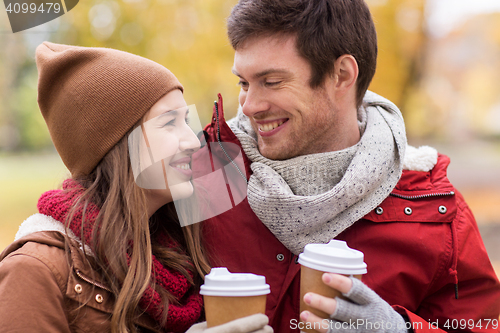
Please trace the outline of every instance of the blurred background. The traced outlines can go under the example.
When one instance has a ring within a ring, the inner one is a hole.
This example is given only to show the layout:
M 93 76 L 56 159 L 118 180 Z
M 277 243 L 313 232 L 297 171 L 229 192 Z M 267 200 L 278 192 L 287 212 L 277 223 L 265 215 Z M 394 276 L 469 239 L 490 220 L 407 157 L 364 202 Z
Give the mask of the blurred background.
M 225 103 L 226 119 L 234 115 L 237 108 L 238 80 L 231 72 L 233 53 L 225 33 L 225 20 L 236 0 L 84 0 L 62 17 L 26 31 L 12 34 L 4 6 L 0 8 L 0 249 L 12 241 L 20 223 L 36 211 L 37 200 L 42 192 L 59 186 L 68 173 L 54 149 L 36 102 L 37 72 L 34 60 L 34 50 L 43 40 L 74 45 L 111 47 L 141 55 L 164 65 L 176 75 L 185 87 L 185 98 L 188 104 L 196 104 L 204 124 L 209 123 L 216 94 L 222 93 Z M 404 113 L 409 141 L 413 146 L 430 145 L 452 158 L 448 177 L 464 195 L 473 210 L 490 257 L 499 274 L 500 266 L 500 0 L 367 0 L 375 20 L 379 41 L 378 69 L 370 89 L 394 101 Z

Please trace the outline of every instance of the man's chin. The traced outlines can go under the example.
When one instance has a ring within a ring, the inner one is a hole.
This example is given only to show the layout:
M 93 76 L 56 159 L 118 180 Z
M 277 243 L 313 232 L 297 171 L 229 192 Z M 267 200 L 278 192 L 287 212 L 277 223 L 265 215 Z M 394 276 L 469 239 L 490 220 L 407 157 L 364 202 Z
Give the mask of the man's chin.
M 268 159 L 273 160 L 284 160 L 288 159 L 292 157 L 289 153 L 285 147 L 274 147 L 267 145 L 261 145 L 259 142 L 259 151 L 261 155 Z

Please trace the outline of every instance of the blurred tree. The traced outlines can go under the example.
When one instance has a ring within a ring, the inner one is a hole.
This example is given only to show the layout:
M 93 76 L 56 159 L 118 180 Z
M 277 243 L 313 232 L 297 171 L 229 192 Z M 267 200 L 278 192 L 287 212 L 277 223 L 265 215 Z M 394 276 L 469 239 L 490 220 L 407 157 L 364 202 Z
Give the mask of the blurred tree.
M 236 0 L 89 0 L 79 2 L 78 6 L 56 21 L 58 33 L 50 36 L 50 40 L 75 45 L 109 47 L 131 52 L 159 62 L 171 70 L 185 86 L 185 98 L 189 104 L 196 104 L 203 125 L 210 121 L 212 106 L 218 92 L 222 93 L 225 98 L 225 108 L 228 118 L 236 113 L 238 92 L 237 79 L 231 72 L 234 54 L 226 35 L 225 20 Z M 373 14 L 379 38 L 379 55 L 377 71 L 370 89 L 390 99 L 400 106 L 406 116 L 410 113 L 417 114 L 421 105 L 417 103 L 418 85 L 427 38 L 423 15 L 425 0 L 367 0 Z M 33 75 L 33 50 L 26 51 L 25 42 L 17 33 L 16 38 L 12 38 L 5 44 L 0 40 L 5 47 L 0 54 L 1 67 L 0 84 L 1 91 L 0 128 L 0 147 L 7 145 L 5 137 L 9 139 L 9 145 L 36 148 L 46 144 L 48 136 L 33 98 L 36 94 L 29 80 L 37 80 Z
M 425 108 L 421 106 L 419 119 L 415 118 L 416 112 L 411 114 L 421 125 L 425 129 L 434 136 L 440 134 L 441 138 L 451 140 L 465 140 L 475 138 L 491 138 L 500 137 L 500 60 L 500 13 L 491 13 L 474 16 L 455 28 L 452 32 L 444 36 L 431 40 L 428 50 L 429 58 L 424 69 L 424 74 L 419 92 L 420 96 L 419 102 L 425 104 Z
M 185 98 L 189 104 L 196 104 L 203 125 L 209 122 L 212 112 L 212 106 L 218 92 L 222 93 L 225 98 L 225 108 L 230 116 L 235 114 L 237 107 L 237 80 L 231 72 L 233 52 L 227 40 L 225 29 L 225 20 L 236 0 L 125 0 L 121 1 L 107 0 L 93 0 L 84 2 L 80 2 L 77 9 L 69 12 L 64 18 L 68 22 L 65 40 L 68 44 L 87 46 L 99 46 L 115 48 L 134 53 L 153 60 L 169 68 L 179 79 L 185 87 Z
M 11 109 L 13 113 L 15 121 L 18 125 L 19 139 L 19 146 L 27 150 L 40 150 L 52 146 L 51 141 L 43 118 L 38 110 L 37 97 L 37 70 L 31 61 L 26 61 L 21 68 L 20 75 L 20 81 L 11 99 Z
M 18 131 L 12 110 L 10 109 L 11 97 L 17 85 L 18 80 L 18 69 L 24 56 L 24 49 L 21 38 L 9 38 L 10 27 L 8 22 L 6 13 L 0 14 L 0 30 L 5 33 L 0 33 L 0 45 L 2 45 L 2 49 L 0 53 L 0 150 L 11 150 L 16 148 L 19 143 L 19 135 Z
M 367 0 L 374 19 L 377 31 L 379 52 L 377 71 L 369 89 L 389 99 L 399 106 L 404 115 L 414 109 L 408 105 L 420 80 L 425 58 L 425 52 L 428 36 L 425 26 L 425 0 Z
M 49 134 L 37 105 L 37 71 L 34 60 L 34 47 L 54 34 L 53 29 L 58 26 L 56 20 L 25 32 L 12 34 L 7 16 L 0 15 L 0 43 L 1 47 L 0 52 L 0 151 L 38 150 L 43 148 L 52 147 Z

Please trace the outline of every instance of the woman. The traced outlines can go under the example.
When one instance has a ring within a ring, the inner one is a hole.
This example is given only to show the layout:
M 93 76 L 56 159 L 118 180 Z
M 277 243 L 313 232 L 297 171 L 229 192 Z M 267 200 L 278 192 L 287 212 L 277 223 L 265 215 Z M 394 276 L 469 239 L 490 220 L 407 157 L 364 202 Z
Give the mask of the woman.
M 172 200 L 189 197 L 193 193 L 189 167 L 191 156 L 200 148 L 200 143 L 186 123 L 188 109 L 182 95 L 182 86 L 171 72 L 162 66 L 141 57 L 111 49 L 75 47 L 45 42 L 36 49 L 36 61 L 39 72 L 38 102 L 55 146 L 72 177 L 63 183 L 63 189 L 45 192 L 38 201 L 39 214 L 33 215 L 22 224 L 14 242 L 0 256 L 0 320 L 3 331 L 18 332 L 262 332 L 270 330 L 265 315 L 249 317 L 206 330 L 204 323 L 195 324 L 202 319 L 202 299 L 197 291 L 210 267 L 204 253 L 198 223 L 180 228 Z M 144 154 L 133 155 L 128 147 L 136 147 L 128 138 L 134 128 L 141 128 L 149 150 L 159 132 L 165 152 L 159 161 L 148 161 Z M 144 174 L 155 175 L 154 167 L 160 165 L 166 177 L 162 186 L 143 189 L 136 184 L 130 158 L 136 156 L 132 163 L 143 166 Z M 172 179 L 177 186 L 167 186 Z

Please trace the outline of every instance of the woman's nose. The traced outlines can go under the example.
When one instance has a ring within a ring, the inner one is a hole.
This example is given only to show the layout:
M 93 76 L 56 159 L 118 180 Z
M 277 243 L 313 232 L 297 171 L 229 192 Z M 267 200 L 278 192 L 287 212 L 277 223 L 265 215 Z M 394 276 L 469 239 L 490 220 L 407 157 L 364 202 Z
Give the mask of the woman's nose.
M 200 141 L 194 132 L 190 127 L 186 126 L 187 127 L 184 131 L 184 132 L 180 141 L 180 147 L 179 147 L 181 151 L 192 151 L 194 152 L 200 149 L 201 144 Z

